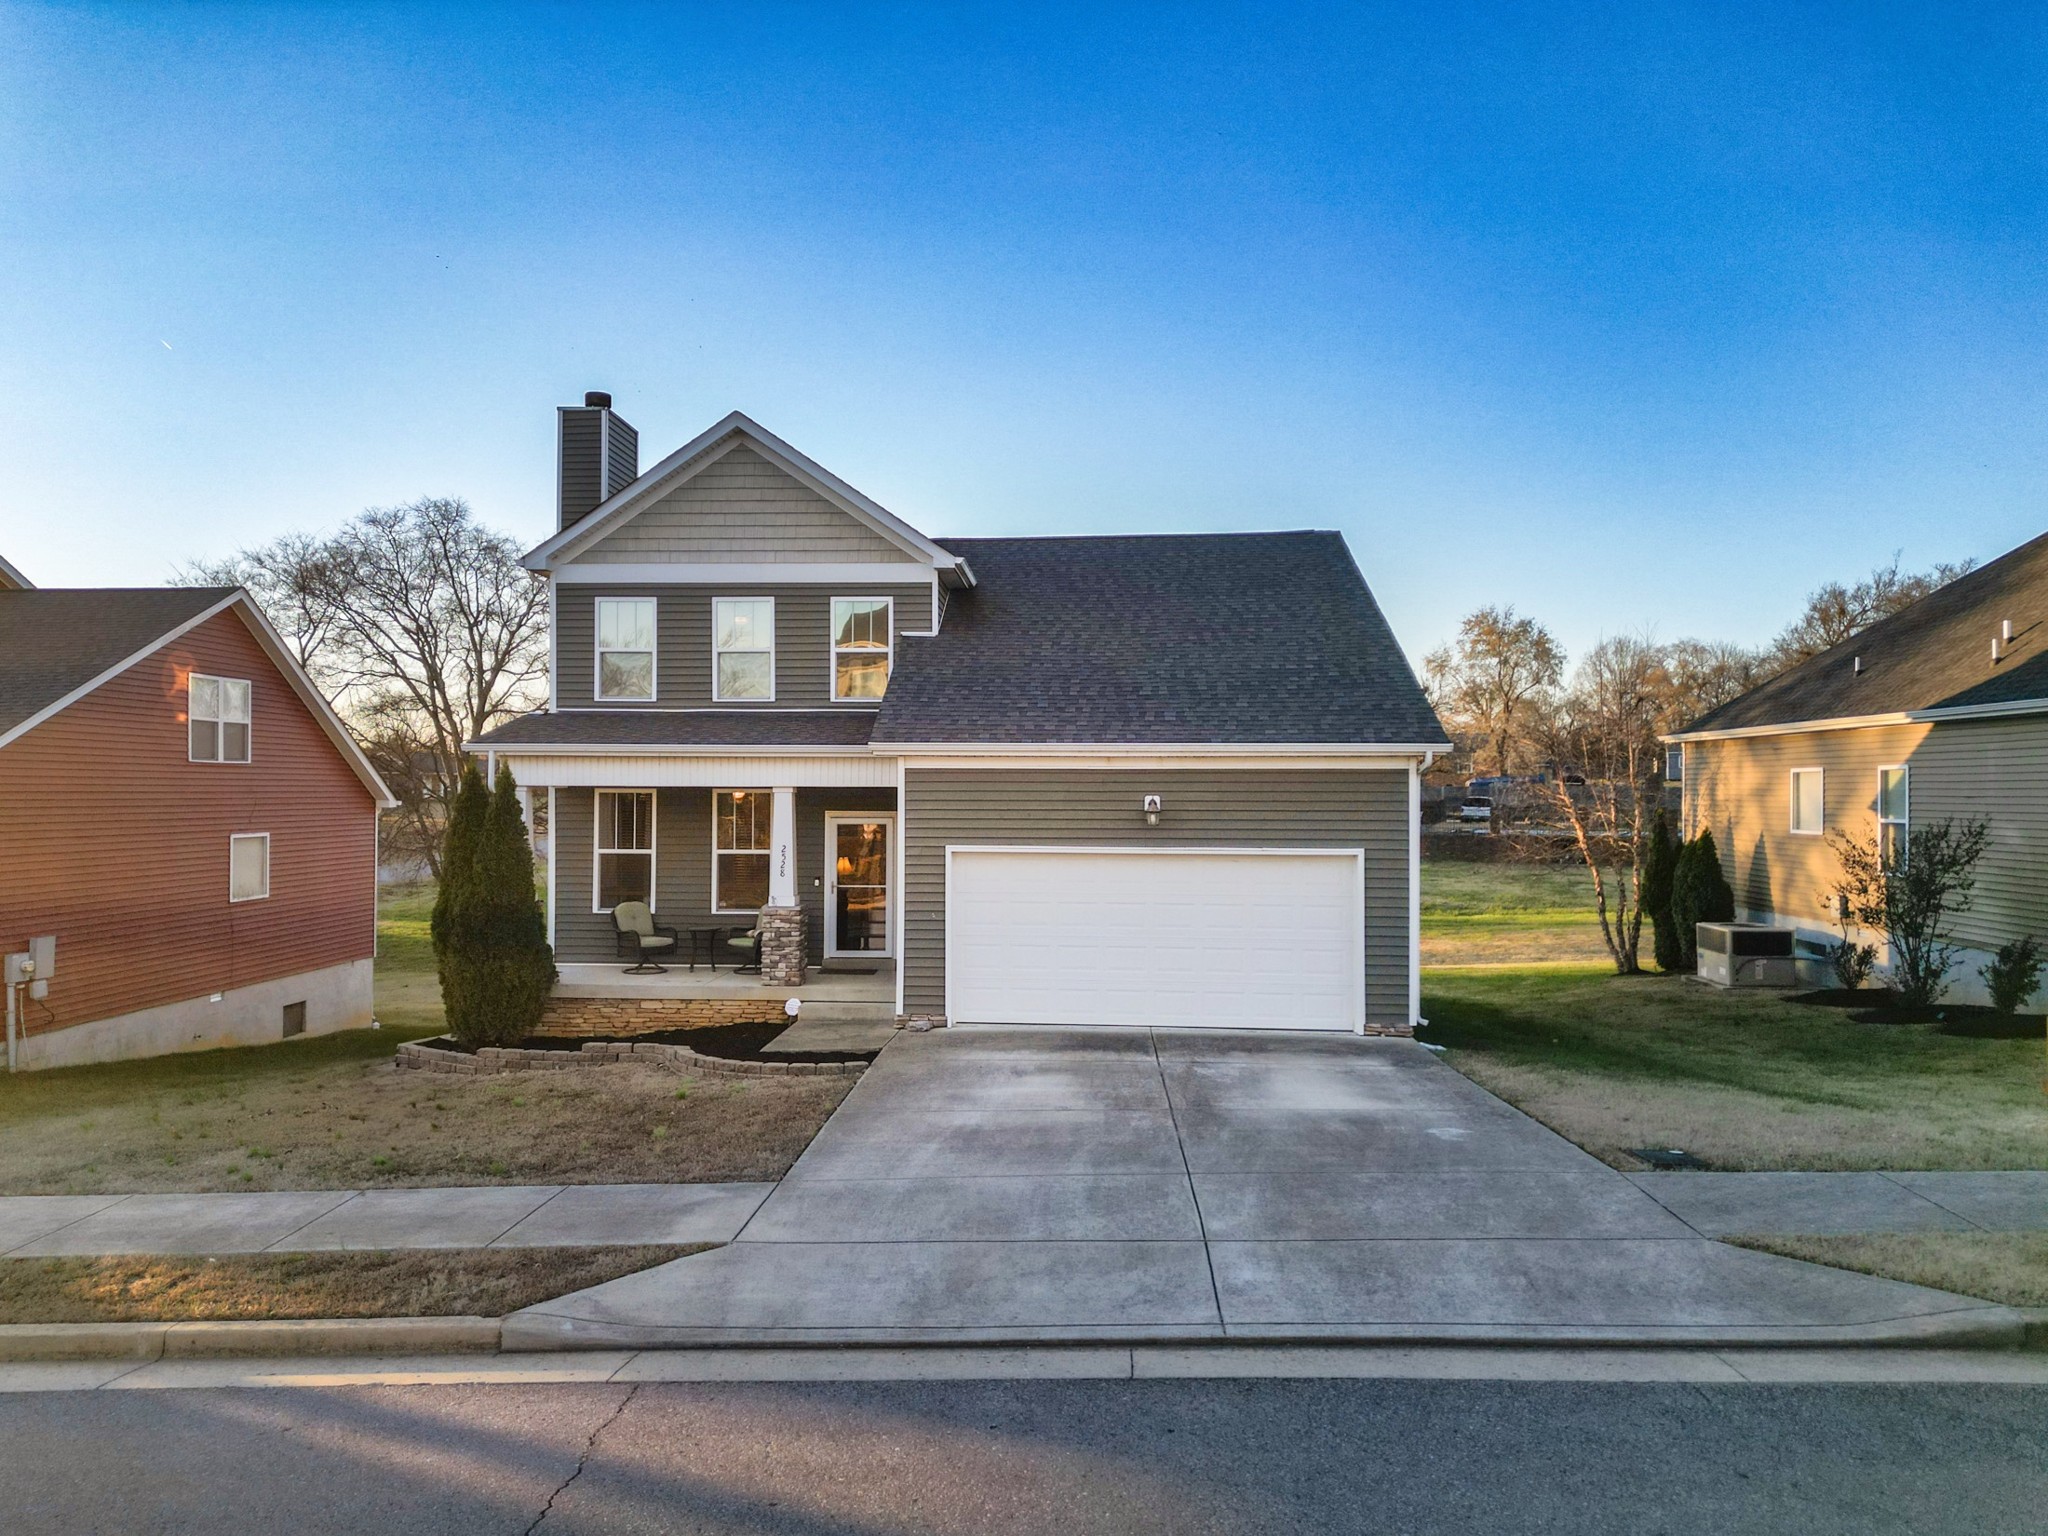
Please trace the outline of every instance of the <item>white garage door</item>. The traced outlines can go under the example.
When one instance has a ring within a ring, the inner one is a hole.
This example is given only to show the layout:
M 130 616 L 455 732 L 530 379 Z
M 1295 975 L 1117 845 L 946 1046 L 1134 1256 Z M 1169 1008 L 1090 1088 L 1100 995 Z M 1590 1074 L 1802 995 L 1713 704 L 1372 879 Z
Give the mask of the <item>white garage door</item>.
M 1355 1031 L 1364 1021 L 1363 858 L 1359 850 L 1187 851 L 952 847 L 948 849 L 946 953 L 947 1012 L 955 1024 L 985 1023 Z

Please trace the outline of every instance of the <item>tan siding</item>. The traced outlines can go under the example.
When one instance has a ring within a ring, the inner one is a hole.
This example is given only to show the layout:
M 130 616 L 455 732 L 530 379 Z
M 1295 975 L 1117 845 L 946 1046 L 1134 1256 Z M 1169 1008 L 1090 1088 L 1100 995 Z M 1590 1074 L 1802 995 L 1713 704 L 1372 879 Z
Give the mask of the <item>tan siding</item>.
M 735 447 L 575 558 L 578 563 L 721 562 L 873 563 L 890 562 L 918 563 L 912 556 L 748 448 Z
M 651 596 L 657 598 L 658 654 L 656 707 L 681 708 L 712 706 L 712 601 L 715 596 L 773 597 L 776 604 L 776 698 L 771 706 L 733 703 L 731 707 L 807 707 L 831 704 L 830 603 L 833 596 L 893 597 L 897 632 L 928 626 L 931 593 L 928 583 L 888 588 L 853 582 L 845 586 L 705 587 L 629 585 L 597 587 L 566 585 L 558 588 L 554 650 L 558 707 L 594 707 L 594 614 L 598 596 Z M 603 707 L 629 709 L 637 706 L 607 702 Z
M 657 790 L 656 905 L 658 923 L 680 929 L 696 926 L 748 927 L 751 919 L 711 911 L 712 789 L 678 788 Z M 591 912 L 594 866 L 595 790 L 569 787 L 555 791 L 559 826 L 556 873 L 559 907 L 556 923 L 557 959 L 566 962 L 608 962 L 615 958 L 616 946 L 610 916 Z M 824 815 L 831 811 L 893 811 L 896 796 L 892 789 L 799 789 L 796 794 L 795 821 L 799 901 L 809 916 L 809 947 L 813 962 L 823 958 Z M 768 785 L 733 784 L 730 788 L 773 788 Z
M 236 614 L 210 620 L 0 751 L 0 943 L 9 949 L 36 933 L 58 937 L 58 969 L 45 1012 L 31 1005 L 29 1032 L 61 1028 L 369 957 L 373 952 L 375 812 L 369 795 Z M 251 764 L 195 764 L 187 761 L 186 678 L 192 670 L 252 681 L 253 739 Z M 239 831 L 271 834 L 271 896 L 264 901 L 228 903 L 229 836 Z
M 1406 771 L 1310 772 L 1232 771 L 919 770 L 912 766 L 906 780 L 905 1007 L 912 1012 L 940 1013 L 944 1006 L 944 849 L 950 844 L 1073 844 L 1131 847 L 1246 846 L 1364 847 L 1366 866 L 1366 977 L 1370 1022 L 1404 1024 L 1409 1016 L 1408 795 Z M 1217 965 L 1276 964 L 1272 935 L 1218 935 Z M 1163 794 L 1167 810 L 1159 827 L 1146 826 L 1138 808 L 1145 793 Z
M 1789 773 L 1798 767 L 1823 767 L 1826 828 L 1865 838 L 1874 834 L 1877 768 L 1902 764 L 1909 768 L 1910 817 L 1916 826 L 1947 818 L 1983 817 L 1992 830 L 1973 908 L 1954 924 L 1960 940 L 1989 948 L 2024 934 L 2048 935 L 2048 717 L 1799 733 L 1688 744 L 1685 751 L 1687 829 L 1712 828 L 1739 901 L 1748 911 L 1828 926 L 1826 899 L 1839 875 L 1839 862 L 1827 839 L 1789 832 Z

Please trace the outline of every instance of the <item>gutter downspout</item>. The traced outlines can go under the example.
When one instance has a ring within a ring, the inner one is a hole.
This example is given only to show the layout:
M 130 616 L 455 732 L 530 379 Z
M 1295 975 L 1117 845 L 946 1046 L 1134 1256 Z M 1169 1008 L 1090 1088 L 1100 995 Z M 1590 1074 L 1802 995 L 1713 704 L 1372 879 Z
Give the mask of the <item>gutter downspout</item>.
M 1409 775 L 1408 811 L 1409 865 L 1410 992 L 1409 1007 L 1411 1029 L 1421 1027 L 1428 1022 L 1421 1014 L 1420 958 L 1421 872 L 1421 776 L 1433 763 L 1437 754 L 1434 750 L 1425 752 L 1419 761 L 1411 763 Z

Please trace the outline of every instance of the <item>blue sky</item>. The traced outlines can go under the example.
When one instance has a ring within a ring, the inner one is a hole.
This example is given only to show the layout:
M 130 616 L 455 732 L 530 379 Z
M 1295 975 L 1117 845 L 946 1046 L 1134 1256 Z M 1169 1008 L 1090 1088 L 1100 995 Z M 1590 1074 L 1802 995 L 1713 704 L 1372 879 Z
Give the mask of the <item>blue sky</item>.
M 640 430 L 648 462 L 737 406 L 933 535 L 1334 526 L 1344 532 L 1413 657 L 1480 602 L 1514 602 L 1577 648 L 1618 629 L 1765 640 L 1816 583 L 1885 561 L 1987 557 L 2048 528 L 2048 13 L 2039 8 L 1408 6 L 1320 8 L 9 6 L 0 21 L 0 550 L 42 584 L 157 583 L 179 563 L 423 494 L 455 494 L 526 543 L 550 528 L 553 407 L 604 387 Z

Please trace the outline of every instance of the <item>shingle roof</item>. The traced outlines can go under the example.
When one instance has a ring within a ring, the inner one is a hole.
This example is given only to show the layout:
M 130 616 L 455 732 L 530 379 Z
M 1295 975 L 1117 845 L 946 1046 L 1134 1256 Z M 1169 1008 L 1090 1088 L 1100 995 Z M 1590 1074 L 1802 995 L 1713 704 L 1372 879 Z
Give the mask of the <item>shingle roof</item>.
M 188 621 L 232 595 L 234 589 L 218 587 L 134 589 L 40 589 L 0 591 L 0 735 L 8 731 Z
M 1693 722 L 1679 734 L 2048 699 L 2048 533 L 1930 593 L 1920 601 Z M 2016 632 L 2004 659 L 1994 663 L 1990 644 L 2007 618 Z
M 529 747 L 591 748 L 624 747 L 668 747 L 691 750 L 774 747 L 865 747 L 876 716 L 871 709 L 799 711 L 781 710 L 717 711 L 576 711 L 528 714 L 479 736 L 477 746 L 501 750 Z
M 953 596 L 937 637 L 904 637 L 872 741 L 886 743 L 1068 744 L 1448 744 L 1448 740 L 1339 533 L 1313 532 L 941 540 L 973 568 L 978 585 Z

